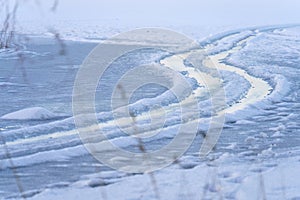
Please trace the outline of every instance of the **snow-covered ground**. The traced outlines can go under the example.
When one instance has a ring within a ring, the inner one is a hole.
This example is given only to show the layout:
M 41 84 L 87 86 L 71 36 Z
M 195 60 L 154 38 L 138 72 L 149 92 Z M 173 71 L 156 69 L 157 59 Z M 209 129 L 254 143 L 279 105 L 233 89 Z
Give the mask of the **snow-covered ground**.
M 161 63 L 179 72 L 190 82 L 201 107 L 199 119 L 189 119 L 191 113 L 185 113 L 181 116 L 178 107 L 179 102 L 164 88 L 152 85 L 138 90 L 129 107 L 138 114 L 136 123 L 145 132 L 156 131 L 156 126 L 148 127 L 147 113 L 151 104 L 159 103 L 168 110 L 166 120 L 160 134 L 143 140 L 146 149 L 152 151 L 161 148 L 172 140 L 181 124 L 200 120 L 199 132 L 189 150 L 175 163 L 165 168 L 149 174 L 133 174 L 121 172 L 107 167 L 93 158 L 83 146 L 74 124 L 71 108 L 72 104 L 72 92 L 75 75 L 83 60 L 97 44 L 95 42 L 101 41 L 117 33 L 130 29 L 131 27 L 116 29 L 119 25 L 100 27 L 92 25 L 81 31 L 84 24 L 65 27 L 63 23 L 57 29 L 65 40 L 62 45 L 61 41 L 50 37 L 51 33 L 43 34 L 37 30 L 29 35 L 21 52 L 25 58 L 20 65 L 17 53 L 8 51 L 0 52 L 0 103 L 0 132 L 1 136 L 0 153 L 0 197 L 4 199 L 9 198 L 50 199 L 237 199 L 300 199 L 300 178 L 299 174 L 300 160 L 299 134 L 300 122 L 299 68 L 300 64 L 300 28 L 296 26 L 274 26 L 236 29 L 223 31 L 193 27 L 173 27 L 176 31 L 181 31 L 194 38 L 205 48 L 208 57 L 219 70 L 226 96 L 225 107 L 220 108 L 222 113 L 226 113 L 224 128 L 215 149 L 205 158 L 199 158 L 199 149 L 204 139 L 200 133 L 208 131 L 211 114 L 211 104 L 208 91 L 201 77 L 206 76 L 208 81 L 216 78 L 210 74 L 211 62 L 204 62 L 203 66 L 195 71 L 184 59 L 195 50 L 179 55 L 167 55 L 163 52 L 148 49 L 133 52 L 116 60 L 107 72 L 102 85 L 97 88 L 96 99 L 102 98 L 102 103 L 96 105 L 99 127 L 114 144 L 127 150 L 135 152 L 139 150 L 137 141 L 122 132 L 114 123 L 113 116 L 108 107 L 113 86 L 122 73 L 135 65 Z M 127 129 L 132 124 L 122 123 L 122 128 Z M 61 54 L 62 49 L 66 54 Z
M 287 158 L 272 158 L 275 160 L 263 161 L 258 159 L 252 163 L 247 163 L 237 162 L 234 155 L 228 153 L 220 156 L 211 161 L 201 162 L 190 157 L 176 165 L 152 174 L 136 175 L 124 178 L 122 173 L 99 173 L 83 178 L 83 180 L 74 183 L 67 188 L 59 189 L 47 189 L 43 192 L 33 197 L 32 199 L 42 200 L 55 199 L 59 198 L 74 199 L 80 198 L 97 199 L 295 199 L 299 199 L 299 156 L 290 156 Z

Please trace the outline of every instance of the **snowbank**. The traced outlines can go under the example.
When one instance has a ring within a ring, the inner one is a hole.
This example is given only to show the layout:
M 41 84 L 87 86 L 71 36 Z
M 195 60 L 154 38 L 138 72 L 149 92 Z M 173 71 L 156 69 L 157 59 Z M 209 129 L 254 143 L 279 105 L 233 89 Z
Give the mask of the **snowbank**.
M 41 107 L 31 107 L 33 108 L 28 108 L 20 110 L 15 112 L 9 113 L 1 117 L 0 119 L 11 120 L 43 120 L 52 119 L 60 117 L 60 115 L 57 115 Z

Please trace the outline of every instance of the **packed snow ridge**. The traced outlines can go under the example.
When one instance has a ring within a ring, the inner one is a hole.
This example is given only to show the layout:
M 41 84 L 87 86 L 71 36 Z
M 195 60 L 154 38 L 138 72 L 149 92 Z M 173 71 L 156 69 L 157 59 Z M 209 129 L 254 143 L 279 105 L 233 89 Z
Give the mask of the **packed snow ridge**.
M 40 107 L 31 107 L 33 108 L 28 108 L 20 110 L 15 112 L 9 113 L 1 117 L 1 119 L 8 120 L 47 120 L 57 118 L 61 116 L 56 114 L 44 108 Z

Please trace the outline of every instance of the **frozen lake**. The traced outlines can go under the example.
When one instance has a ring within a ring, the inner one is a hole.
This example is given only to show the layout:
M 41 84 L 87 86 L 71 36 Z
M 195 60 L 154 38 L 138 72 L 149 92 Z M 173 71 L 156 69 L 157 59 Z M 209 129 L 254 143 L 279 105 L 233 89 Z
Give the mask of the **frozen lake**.
M 175 164 L 153 174 L 158 176 L 158 186 L 164 189 L 167 184 L 171 185 L 179 179 L 177 175 L 186 171 L 186 176 L 217 165 L 221 172 L 215 176 L 223 185 L 222 195 L 226 199 L 237 199 L 242 191 L 248 191 L 250 182 L 243 181 L 250 177 L 254 177 L 265 171 L 276 171 L 286 162 L 292 163 L 285 168 L 285 184 L 277 190 L 284 190 L 287 199 L 300 198 L 300 193 L 294 188 L 300 184 L 299 178 L 296 182 L 289 181 L 294 177 L 288 171 L 300 167 L 299 157 L 300 99 L 300 27 L 265 27 L 231 31 L 213 36 L 199 42 L 208 53 L 208 57 L 215 61 L 221 75 L 226 96 L 226 108 L 222 109 L 227 113 L 223 130 L 215 149 L 205 159 L 200 159 L 198 155 L 200 146 L 203 141 L 202 135 L 198 134 L 190 148 L 184 155 L 179 166 Z M 115 187 L 125 186 L 129 179 L 129 188 L 133 188 L 131 180 L 141 175 L 121 173 L 102 165 L 86 151 L 76 131 L 72 116 L 72 93 L 75 76 L 83 60 L 97 44 L 92 42 L 74 41 L 63 41 L 63 45 L 54 39 L 31 36 L 25 36 L 30 39 L 21 51 L 22 57 L 17 53 L 8 51 L 0 51 L 0 132 L 1 136 L 0 153 L 0 198 L 20 198 L 20 187 L 28 197 L 41 198 L 52 198 L 50 191 L 59 188 L 77 189 L 78 185 L 89 190 L 92 186 L 89 181 L 100 177 L 103 182 L 97 185 L 105 186 L 107 193 L 112 194 Z M 117 80 L 127 71 L 137 65 L 159 63 L 171 64 L 181 63 L 182 67 L 174 66 L 193 86 L 194 91 L 203 88 L 202 81 L 191 70 L 189 65 L 182 60 L 175 60 L 172 56 L 153 49 L 145 49 L 129 53 L 114 62 L 96 90 L 96 102 L 101 97 L 102 102 L 96 105 L 97 116 L 102 128 L 112 140 L 126 149 L 133 152 L 139 151 L 138 145 L 113 124 L 110 103 L 112 88 Z M 156 103 L 155 96 L 167 97 L 168 101 L 161 104 L 167 108 L 174 106 L 173 113 L 169 113 L 160 135 L 151 139 L 143 139 L 144 146 L 149 151 L 161 148 L 172 140 L 174 133 L 182 122 L 176 109 L 179 102 L 173 98 L 165 95 L 166 88 L 154 84 L 150 84 L 136 91 L 129 103 L 134 104 L 138 116 L 149 111 L 144 102 Z M 204 120 L 199 126 L 199 133 L 208 131 L 208 125 L 205 121 L 210 119 L 211 115 L 208 102 L 209 96 L 204 96 L 198 97 L 201 112 L 199 118 Z M 192 187 L 186 198 L 191 199 L 202 195 L 202 190 Z M 219 195 L 218 190 L 209 189 L 204 198 L 213 198 Z M 276 188 L 267 188 L 266 195 L 274 199 Z M 151 199 L 153 192 L 147 191 L 144 199 Z M 206 74 L 209 67 L 205 66 L 199 70 Z M 161 177 L 168 178 L 169 182 L 160 183 Z M 149 122 L 137 121 L 143 127 Z M 267 91 L 263 88 L 253 89 L 257 86 L 263 85 Z M 168 173 L 174 170 L 174 175 Z M 132 199 L 139 198 L 132 195 Z M 206 185 L 203 181 L 200 186 Z M 165 192 L 162 197 L 168 196 Z

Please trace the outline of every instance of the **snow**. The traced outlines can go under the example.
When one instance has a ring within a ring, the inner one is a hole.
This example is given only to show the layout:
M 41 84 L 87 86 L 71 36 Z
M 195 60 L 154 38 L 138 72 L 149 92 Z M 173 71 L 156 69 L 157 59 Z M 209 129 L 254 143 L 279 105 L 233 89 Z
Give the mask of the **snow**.
M 40 107 L 33 107 L 31 108 L 27 108 L 7 114 L 1 117 L 0 119 L 9 120 L 47 120 L 57 118 L 61 116 L 53 113 L 50 111 L 44 108 Z
M 102 195 L 106 195 L 106 199 L 128 200 L 133 199 L 156 199 L 157 195 L 162 199 L 199 199 L 199 197 L 206 199 L 222 198 L 227 199 L 260 199 L 264 197 L 267 199 L 296 199 L 300 197 L 300 192 L 298 189 L 300 182 L 300 177 L 298 172 L 299 160 L 299 156 L 286 159 L 282 158 L 277 160 L 278 165 L 264 164 L 258 162 L 250 165 L 239 163 L 226 163 L 235 155 L 227 155 L 225 159 L 219 158 L 208 165 L 201 163 L 194 167 L 181 169 L 180 165 L 164 169 L 151 175 L 149 174 L 136 175 L 124 178 L 120 181 L 106 186 L 102 185 L 104 180 L 93 178 L 89 181 L 82 181 L 74 184 L 67 188 L 59 189 L 47 189 L 33 197 L 32 200 L 44 200 L 55 199 L 63 197 L 66 199 L 80 199 L 88 197 L 90 200 L 97 199 Z M 151 177 L 155 179 L 155 183 L 151 182 Z M 154 189 L 157 188 L 157 194 Z M 99 172 L 99 176 L 103 172 Z M 265 168 L 264 166 L 270 166 Z
M 3 115 L 0 120 L 8 124 L 0 128 L 0 133 L 6 141 L 6 147 L 12 158 L 7 158 L 4 151 L 0 152 L 0 168 L 3 174 L 13 167 L 21 171 L 19 176 L 33 178 L 41 175 L 34 171 L 25 171 L 29 169 L 45 168 L 42 181 L 46 184 L 39 186 L 40 182 L 28 181 L 36 184 L 32 190 L 26 189 L 24 196 L 30 199 L 118 199 L 122 200 L 143 199 L 220 199 L 300 199 L 299 184 L 300 151 L 294 146 L 299 146 L 299 138 L 296 133 L 299 129 L 299 96 L 297 89 L 299 71 L 297 67 L 299 48 L 294 41 L 298 40 L 299 28 L 290 28 L 266 27 L 234 30 L 209 37 L 200 44 L 209 45 L 208 53 L 214 55 L 240 45 L 242 48 L 226 57 L 222 63 L 233 67 L 231 71 L 221 70 L 227 105 L 237 105 L 247 98 L 247 93 L 252 83 L 233 69 L 241 69 L 249 75 L 268 83 L 272 88 L 269 95 L 264 96 L 262 100 L 239 107 L 233 113 L 227 114 L 223 134 L 215 150 L 206 158 L 199 158 L 198 153 L 202 139 L 198 139 L 187 154 L 169 167 L 150 174 L 127 174 L 105 168 L 99 163 L 91 158 L 78 137 L 72 117 L 62 120 L 57 119 L 63 115 L 54 113 L 42 107 L 31 107 Z M 64 39 L 85 42 L 99 42 L 117 33 L 131 28 L 127 27 L 115 29 L 119 24 L 104 26 L 96 26 L 97 22 L 90 24 L 84 22 L 69 24 L 64 30 L 65 23 L 61 23 L 58 27 Z M 102 112 L 96 114 L 101 122 L 97 127 L 101 129 L 114 145 L 126 149 L 130 149 L 137 145 L 137 141 L 122 133 L 117 128 L 110 112 Z M 133 110 L 137 110 L 140 114 L 136 123 L 145 134 L 155 132 L 158 125 L 148 128 L 149 120 L 145 117 L 151 105 L 164 101 L 166 107 L 177 103 L 168 91 L 157 97 L 142 99 L 130 105 Z M 163 129 L 163 133 L 147 140 L 147 147 L 157 148 L 164 141 L 168 141 L 175 136 L 181 121 L 178 112 L 168 113 Z M 209 125 L 211 106 L 209 100 L 199 101 L 203 116 L 198 130 L 206 132 Z M 208 26 L 204 32 L 201 28 L 181 27 L 174 27 L 199 39 L 209 35 L 211 30 Z M 16 127 L 6 130 L 13 124 L 21 123 L 17 120 L 25 121 L 46 120 L 51 119 L 56 121 Z M 194 90 L 204 87 L 201 81 L 191 77 L 192 73 L 182 73 L 192 85 Z M 0 88 L 15 87 L 17 91 L 28 85 L 15 83 L 13 80 L 0 82 Z M 16 54 L 12 52 L 0 52 L 3 60 L 15 59 Z M 180 72 L 188 72 L 187 67 L 176 66 Z M 28 57 L 44 55 L 28 51 Z M 121 128 L 130 128 L 127 119 Z M 49 32 L 44 34 L 43 30 L 37 35 L 52 36 Z M 67 171 L 80 178 L 66 175 Z M 2 182 L 9 185 L 10 177 Z M 0 191 L 0 195 L 7 196 L 5 192 Z M 190 113 L 186 113 L 183 118 L 187 118 Z M 60 178 L 52 182 L 47 182 L 55 178 Z M 73 64 L 74 69 L 80 65 Z M 77 167 L 81 170 L 73 171 Z M 25 186 L 30 183 L 24 181 Z M 279 41 L 284 41 L 284 45 Z

